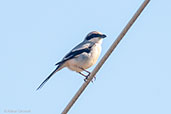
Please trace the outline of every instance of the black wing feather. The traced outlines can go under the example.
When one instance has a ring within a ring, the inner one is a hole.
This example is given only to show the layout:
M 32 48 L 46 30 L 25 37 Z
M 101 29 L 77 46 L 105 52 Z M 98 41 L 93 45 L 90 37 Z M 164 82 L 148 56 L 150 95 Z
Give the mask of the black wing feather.
M 65 56 L 62 61 L 59 62 L 54 65 L 59 65 L 64 63 L 64 62 L 73 58 L 80 54 L 85 52 L 88 53 L 92 50 L 91 49 L 92 46 L 91 46 L 87 48 L 85 48 L 80 50 L 72 51 Z

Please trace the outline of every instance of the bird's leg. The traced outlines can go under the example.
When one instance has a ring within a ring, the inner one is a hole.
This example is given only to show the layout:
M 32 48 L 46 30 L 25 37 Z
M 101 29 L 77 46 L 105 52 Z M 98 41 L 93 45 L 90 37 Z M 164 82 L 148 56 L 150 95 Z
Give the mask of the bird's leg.
M 87 80 L 88 78 L 88 77 L 90 74 L 90 72 L 80 67 L 80 69 L 88 73 L 88 75 L 84 77 L 86 77 Z
M 84 77 L 87 77 L 83 80 L 86 81 L 87 80 L 91 73 L 91 72 L 88 71 L 80 67 L 80 69 L 81 69 L 89 74 L 88 75 Z M 94 80 L 96 80 L 96 77 L 94 77 Z M 81 71 L 80 73 L 82 74 Z M 92 80 L 91 82 L 93 82 Z
M 91 74 L 89 71 L 88 71 L 80 67 L 80 69 L 88 73 L 87 77 L 88 76 Z
M 83 80 L 86 82 L 88 78 L 88 75 L 86 75 L 80 72 L 77 72 L 86 78 Z
M 89 74 L 88 75 L 88 76 L 92 73 L 84 69 L 81 69 Z M 96 78 L 94 75 L 94 80 L 95 82 Z M 87 76 L 86 80 L 88 78 Z
M 80 74 L 85 77 L 86 77 L 88 76 L 80 72 L 77 72 Z
M 82 68 L 82 70 L 88 73 L 89 76 L 90 74 L 92 73 Z

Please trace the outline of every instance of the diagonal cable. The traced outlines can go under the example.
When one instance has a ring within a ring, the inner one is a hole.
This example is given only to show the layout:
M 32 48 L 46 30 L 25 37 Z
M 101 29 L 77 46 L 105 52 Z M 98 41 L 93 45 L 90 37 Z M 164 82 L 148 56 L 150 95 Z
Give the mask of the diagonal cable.
M 114 42 L 103 57 L 94 69 L 90 75 L 86 82 L 84 82 L 82 86 L 80 88 L 75 95 L 68 104 L 63 111 L 62 114 L 67 114 L 67 113 L 79 97 L 88 85 L 93 78 L 94 78 L 96 74 L 99 70 L 110 55 L 122 39 L 130 28 L 141 13 L 150 1 L 151 0 L 145 0 L 137 11 L 125 27 Z

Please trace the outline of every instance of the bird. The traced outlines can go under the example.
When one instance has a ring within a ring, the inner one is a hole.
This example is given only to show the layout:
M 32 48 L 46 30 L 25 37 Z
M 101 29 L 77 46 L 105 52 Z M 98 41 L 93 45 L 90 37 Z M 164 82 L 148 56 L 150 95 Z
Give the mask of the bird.
M 107 37 L 106 35 L 101 33 L 102 32 L 95 31 L 93 31 L 89 33 L 88 34 L 81 43 L 74 47 L 70 52 L 66 54 L 62 60 L 55 64 L 56 65 L 56 69 L 44 80 L 36 90 L 38 90 L 43 87 L 43 86 L 55 73 L 59 71 L 65 67 L 80 74 L 85 77 L 84 81 L 86 81 L 86 80 L 90 74 L 90 73 L 87 69 L 94 65 L 97 61 L 101 52 L 101 46 L 103 39 Z M 89 74 L 87 75 L 86 75 L 83 73 L 82 73 L 83 71 L 87 73 Z

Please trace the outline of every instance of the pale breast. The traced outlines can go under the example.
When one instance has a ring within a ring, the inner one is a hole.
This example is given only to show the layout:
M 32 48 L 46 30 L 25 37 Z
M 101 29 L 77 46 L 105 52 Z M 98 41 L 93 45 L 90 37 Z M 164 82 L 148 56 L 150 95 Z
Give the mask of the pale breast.
M 93 48 L 92 46 L 92 49 L 90 57 L 91 58 L 90 61 L 91 64 L 90 67 L 96 63 L 98 59 L 101 52 L 101 45 L 99 44 L 95 44 Z
M 84 62 L 83 63 L 82 65 L 81 63 L 81 67 L 85 69 L 87 69 L 94 65 L 97 61 L 101 52 L 101 45 L 97 44 L 95 44 L 92 48 L 91 52 L 88 54 L 87 55 L 87 60 L 86 58 Z

